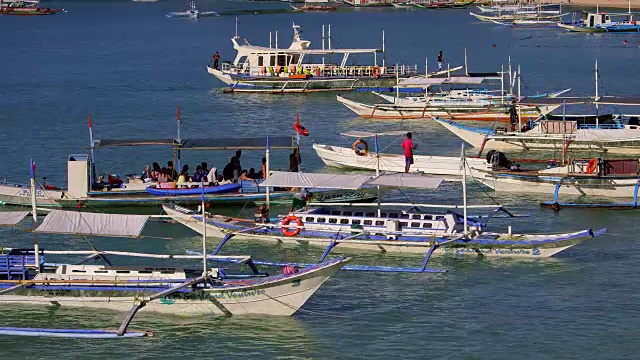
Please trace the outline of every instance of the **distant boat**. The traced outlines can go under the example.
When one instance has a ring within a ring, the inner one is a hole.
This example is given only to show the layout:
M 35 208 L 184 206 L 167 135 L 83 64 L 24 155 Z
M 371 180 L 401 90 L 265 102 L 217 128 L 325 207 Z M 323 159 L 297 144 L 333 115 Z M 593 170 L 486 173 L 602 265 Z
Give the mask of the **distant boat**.
M 64 10 L 62 9 L 57 9 L 43 8 L 38 5 L 39 1 L 35 0 L 17 1 L 6 1 L 0 0 L 0 15 L 20 15 L 24 16 L 45 15 L 51 15 Z
M 556 24 L 558 26 L 572 32 L 640 32 L 640 24 L 634 19 L 634 15 L 629 9 L 629 13 L 609 13 L 607 12 L 585 13 L 581 20 L 569 22 L 560 22 Z M 621 21 L 614 21 L 615 18 L 621 18 Z
M 134 2 L 138 2 L 153 3 L 159 1 L 157 0 L 131 0 Z
M 291 4 L 290 5 L 294 10 L 299 11 L 335 11 L 341 4 L 341 3 L 330 1 L 320 0 L 322 1 L 308 0 L 303 3 L 299 5 L 295 5 Z
M 217 12 L 213 11 L 202 11 L 198 10 L 196 5 L 194 1 L 191 1 L 189 5 L 189 9 L 181 12 L 169 12 L 166 16 L 170 18 L 186 18 L 197 19 L 201 17 L 220 16 Z

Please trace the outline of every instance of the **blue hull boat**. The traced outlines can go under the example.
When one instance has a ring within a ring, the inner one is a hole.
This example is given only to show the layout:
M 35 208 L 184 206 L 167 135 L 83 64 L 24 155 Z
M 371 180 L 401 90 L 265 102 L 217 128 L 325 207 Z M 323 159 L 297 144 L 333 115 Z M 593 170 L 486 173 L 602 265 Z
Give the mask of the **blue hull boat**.
M 157 196 L 170 196 L 193 195 L 203 194 L 203 189 L 199 187 L 195 188 L 179 189 L 180 188 L 172 189 L 165 189 L 149 187 L 146 189 L 147 193 Z M 213 186 L 204 187 L 204 194 L 208 194 L 225 193 L 232 192 L 240 189 L 242 186 L 241 184 L 231 183 L 233 184 L 228 184 Z

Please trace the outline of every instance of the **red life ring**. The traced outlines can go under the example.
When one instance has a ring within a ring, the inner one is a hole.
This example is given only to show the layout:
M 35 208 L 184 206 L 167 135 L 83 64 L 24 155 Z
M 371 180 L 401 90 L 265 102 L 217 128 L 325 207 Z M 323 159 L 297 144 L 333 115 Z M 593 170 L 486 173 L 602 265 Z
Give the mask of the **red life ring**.
M 381 74 L 381 68 L 378 66 L 374 66 L 372 69 L 372 75 L 375 77 L 379 77 Z
M 281 226 L 282 224 L 281 230 L 283 234 L 284 235 L 288 237 L 293 237 L 297 235 L 301 232 L 301 227 L 303 226 L 303 222 L 299 218 L 294 215 L 289 215 L 282 221 Z M 297 227 L 291 230 L 288 226 L 292 221 L 296 222 Z
M 299 117 L 297 115 L 296 120 L 296 121 L 293 125 L 294 130 L 299 134 L 303 136 L 309 136 L 309 132 L 305 127 L 301 125 L 299 121 Z
M 597 166 L 597 159 L 595 158 L 589 159 L 586 171 L 587 174 L 591 174 L 596 170 Z

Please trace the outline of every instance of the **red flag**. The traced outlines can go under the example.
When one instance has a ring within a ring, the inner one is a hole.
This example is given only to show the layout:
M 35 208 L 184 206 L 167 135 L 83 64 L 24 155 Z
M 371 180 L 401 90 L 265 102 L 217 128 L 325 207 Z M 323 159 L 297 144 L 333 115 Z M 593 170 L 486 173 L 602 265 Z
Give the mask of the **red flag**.
M 177 109 L 177 119 L 180 120 L 180 106 L 178 106 Z
M 91 117 L 92 116 L 88 115 L 88 127 L 91 128 L 92 128 L 92 122 Z

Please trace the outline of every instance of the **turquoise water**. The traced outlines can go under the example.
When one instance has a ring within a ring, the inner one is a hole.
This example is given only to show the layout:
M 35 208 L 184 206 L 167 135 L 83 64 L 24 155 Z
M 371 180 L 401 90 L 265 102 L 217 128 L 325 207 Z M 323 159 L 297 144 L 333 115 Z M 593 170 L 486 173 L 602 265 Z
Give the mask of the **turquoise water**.
M 573 247 L 552 260 L 534 261 L 436 258 L 430 266 L 448 269 L 446 274 L 374 274 L 341 272 L 334 277 L 292 318 L 249 318 L 207 319 L 160 318 L 142 313 L 133 324 L 134 328 L 158 331 L 157 338 L 113 341 L 0 338 L 0 353 L 3 358 L 67 358 L 72 354 L 84 358 L 229 358 L 259 356 L 266 358 L 492 358 L 638 358 L 638 273 L 637 213 L 590 210 L 551 212 L 538 208 L 538 202 L 548 197 L 485 194 L 482 187 L 472 185 L 470 199 L 477 204 L 491 202 L 489 195 L 518 213 L 532 213 L 532 217 L 492 223 L 502 232 L 512 223 L 514 231 L 557 232 L 609 227 L 609 234 Z M 216 50 L 227 60 L 234 56 L 229 39 L 235 32 L 235 16 L 224 16 L 194 21 L 164 18 L 167 12 L 181 10 L 187 3 L 171 0 L 150 4 L 123 2 L 56 1 L 48 5 L 69 11 L 56 17 L 0 17 L 1 44 L 0 114 L 3 167 L 0 176 L 12 181 L 26 181 L 30 156 L 36 160 L 39 176 L 47 176 L 49 183 L 65 184 L 67 155 L 84 152 L 88 144 L 87 115 L 92 115 L 95 138 L 174 137 L 176 108 L 180 106 L 184 122 L 183 137 L 226 137 L 288 133 L 297 114 L 312 134 L 302 142 L 303 168 L 326 171 L 313 152 L 310 143 L 350 144 L 339 132 L 355 129 L 413 130 L 420 153 L 459 155 L 460 141 L 430 121 L 374 121 L 357 119 L 329 94 L 282 96 L 221 93 L 220 83 L 206 73 L 205 65 Z M 466 11 L 345 10 L 334 14 L 294 14 L 280 10 L 268 15 L 250 13 L 265 8 L 286 9 L 286 4 L 244 3 L 229 1 L 201 1 L 199 7 L 221 11 L 248 10 L 238 16 L 239 33 L 256 45 L 268 44 L 269 31 L 278 31 L 281 46 L 291 40 L 290 22 L 303 25 L 304 35 L 319 47 L 322 24 L 331 24 L 335 47 L 379 47 L 385 29 L 388 63 L 423 64 L 427 55 L 432 67 L 439 49 L 452 65 L 461 64 L 466 46 L 473 71 L 496 71 L 511 55 L 513 64 L 522 64 L 524 93 L 572 88 L 573 96 L 594 94 L 593 63 L 598 58 L 603 92 L 619 95 L 635 94 L 640 71 L 637 66 L 640 38 L 636 35 L 575 35 L 551 29 L 517 31 L 473 21 Z M 3 306 L 0 325 L 17 326 L 115 328 L 124 314 Z M 175 224 L 151 224 L 146 235 L 173 239 L 91 239 L 101 249 L 178 253 L 200 249 L 199 237 Z M 152 161 L 165 162 L 172 157 L 168 148 L 131 148 L 98 152 L 99 172 L 136 173 Z M 268 246 L 231 242 L 227 254 L 250 253 L 261 259 L 315 261 L 321 256 L 321 249 Z M 390 193 L 391 199 L 421 202 L 460 202 L 460 185 L 446 183 L 440 191 Z M 422 258 L 357 253 L 356 263 L 419 266 Z M 81 238 L 41 237 L 41 247 L 87 249 L 88 243 Z M 185 155 L 186 163 L 206 162 L 222 168 L 232 153 L 189 153 Z M 2 228 L 2 246 L 31 246 L 33 236 Z M 258 167 L 263 154 L 246 152 L 242 157 L 243 165 Z M 287 151 L 273 154 L 274 167 L 286 168 Z M 398 153 L 399 144 L 388 138 L 382 146 Z M 220 211 L 241 215 L 251 209 L 229 208 Z M 367 94 L 352 94 L 353 98 L 370 99 Z

